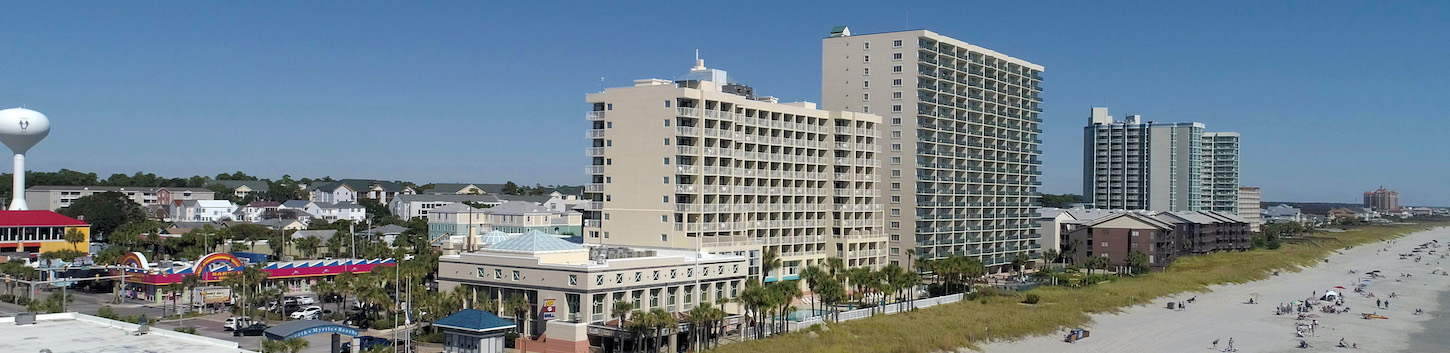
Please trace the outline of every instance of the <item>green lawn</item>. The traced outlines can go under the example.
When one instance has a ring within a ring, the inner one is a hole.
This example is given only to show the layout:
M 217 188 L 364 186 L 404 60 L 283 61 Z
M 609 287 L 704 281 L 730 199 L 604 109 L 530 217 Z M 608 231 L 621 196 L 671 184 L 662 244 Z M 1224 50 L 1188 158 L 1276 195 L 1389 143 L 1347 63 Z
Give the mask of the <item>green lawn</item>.
M 952 350 L 962 347 L 976 348 L 977 343 L 1053 333 L 1063 327 L 1077 327 L 1088 323 L 1091 314 L 1117 311 L 1127 306 L 1145 304 L 1158 297 L 1188 291 L 1204 291 L 1208 285 L 1246 282 L 1267 278 L 1273 270 L 1296 271 L 1302 266 L 1315 264 L 1333 251 L 1450 223 L 1442 222 L 1407 225 L 1363 227 L 1340 233 L 1317 232 L 1300 243 L 1286 244 L 1278 250 L 1261 250 L 1183 257 L 1164 271 L 1134 278 L 1124 278 L 1084 288 L 1042 287 L 1029 291 L 1042 297 L 1039 305 L 1024 305 L 1015 297 L 1001 297 L 942 305 L 909 313 L 887 315 L 813 327 L 814 337 L 803 331 L 765 339 L 721 346 L 714 352 L 731 353 L 808 352 L 928 352 L 936 350 Z

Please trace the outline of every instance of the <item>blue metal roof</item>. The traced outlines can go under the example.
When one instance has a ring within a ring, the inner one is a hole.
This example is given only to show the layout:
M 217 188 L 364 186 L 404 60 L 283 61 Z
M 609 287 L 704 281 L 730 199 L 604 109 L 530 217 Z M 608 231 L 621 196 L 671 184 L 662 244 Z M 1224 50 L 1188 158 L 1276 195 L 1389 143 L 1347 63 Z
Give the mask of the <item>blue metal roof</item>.
M 536 230 L 532 230 L 527 233 L 512 238 L 489 246 L 487 249 L 503 251 L 528 252 L 562 251 L 569 250 L 580 250 L 584 248 L 581 245 L 569 242 L 554 235 L 550 235 Z
M 500 318 L 488 312 L 474 309 L 466 309 L 432 322 L 432 325 L 479 332 L 511 329 L 515 326 L 514 322 L 506 319 Z

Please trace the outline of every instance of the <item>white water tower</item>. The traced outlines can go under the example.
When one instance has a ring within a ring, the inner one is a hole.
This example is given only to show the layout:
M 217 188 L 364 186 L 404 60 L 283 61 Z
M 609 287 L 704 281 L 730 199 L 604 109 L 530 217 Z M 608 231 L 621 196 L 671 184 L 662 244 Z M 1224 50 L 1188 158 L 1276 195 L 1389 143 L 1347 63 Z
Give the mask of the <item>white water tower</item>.
M 0 139 L 14 154 L 13 198 L 8 210 L 27 210 L 28 207 L 24 198 L 25 178 L 24 155 L 28 150 L 47 136 L 50 130 L 50 124 L 48 118 L 39 112 L 22 108 L 14 108 L 10 109 L 0 110 Z

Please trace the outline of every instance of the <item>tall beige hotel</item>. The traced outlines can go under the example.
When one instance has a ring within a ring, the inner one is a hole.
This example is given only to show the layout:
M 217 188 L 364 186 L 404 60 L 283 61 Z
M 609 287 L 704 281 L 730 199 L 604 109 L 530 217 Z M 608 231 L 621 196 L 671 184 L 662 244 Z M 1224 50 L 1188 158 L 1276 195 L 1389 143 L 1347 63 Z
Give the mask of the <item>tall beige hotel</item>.
M 1038 196 L 1042 66 L 923 29 L 853 36 L 846 27 L 837 27 L 823 40 L 822 99 L 824 109 L 875 114 L 883 117 L 879 176 L 889 240 L 889 261 L 908 267 L 914 256 L 929 259 L 957 255 L 977 258 L 994 271 L 1006 270 L 1016 252 L 1037 258 L 1039 236 L 1035 230 L 1035 201 Z
M 762 275 L 766 281 L 796 279 L 803 266 L 822 263 L 829 257 L 842 258 L 847 266 L 881 267 L 886 261 L 887 238 L 877 184 L 881 117 L 860 112 L 819 110 L 810 102 L 781 103 L 775 98 L 756 95 L 753 88 L 730 80 L 725 71 L 705 67 L 699 59 L 693 69 L 674 79 L 640 79 L 629 87 L 612 88 L 586 96 L 591 110 L 586 114 L 590 181 L 585 191 L 592 200 L 586 206 L 584 242 L 649 248 L 694 249 L 709 253 L 743 255 L 750 258 L 751 275 L 761 276 L 760 257 L 768 248 L 778 252 L 783 266 Z

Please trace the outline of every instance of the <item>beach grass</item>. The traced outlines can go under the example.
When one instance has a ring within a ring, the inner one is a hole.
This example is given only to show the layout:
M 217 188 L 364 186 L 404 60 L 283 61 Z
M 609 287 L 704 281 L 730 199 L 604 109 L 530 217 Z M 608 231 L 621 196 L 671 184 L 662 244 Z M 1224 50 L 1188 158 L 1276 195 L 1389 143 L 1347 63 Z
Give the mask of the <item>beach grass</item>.
M 1295 271 L 1320 262 L 1333 252 L 1344 248 L 1388 239 L 1450 223 L 1428 223 L 1361 227 L 1338 233 L 1321 232 L 1277 249 L 1219 253 L 1182 257 L 1164 271 L 1137 277 L 1119 279 L 1083 288 L 1073 288 L 1045 286 L 1028 291 L 1041 297 L 1038 305 L 1025 305 L 1016 297 L 997 297 L 942 305 L 910 312 L 814 326 L 810 329 L 764 339 L 720 346 L 714 352 L 731 353 L 816 352 L 914 352 L 953 351 L 963 347 L 977 350 L 977 344 L 1056 333 L 1063 328 L 1080 327 L 1088 323 L 1092 314 L 1117 312 L 1128 306 L 1149 304 L 1156 298 L 1179 293 L 1206 291 L 1209 285 L 1250 282 L 1267 278 L 1275 271 Z

